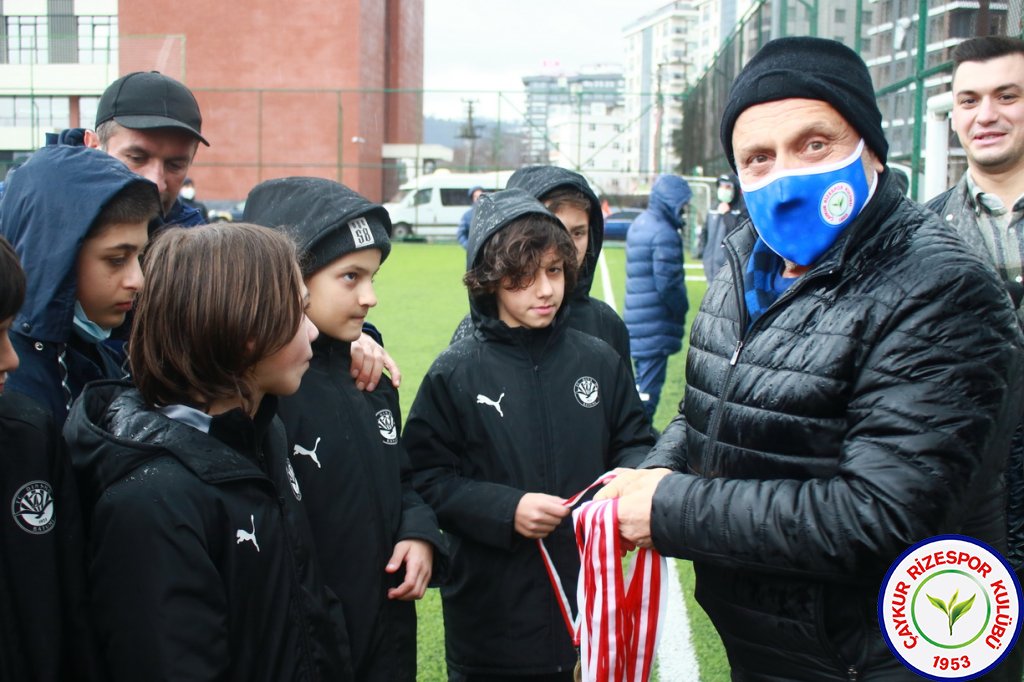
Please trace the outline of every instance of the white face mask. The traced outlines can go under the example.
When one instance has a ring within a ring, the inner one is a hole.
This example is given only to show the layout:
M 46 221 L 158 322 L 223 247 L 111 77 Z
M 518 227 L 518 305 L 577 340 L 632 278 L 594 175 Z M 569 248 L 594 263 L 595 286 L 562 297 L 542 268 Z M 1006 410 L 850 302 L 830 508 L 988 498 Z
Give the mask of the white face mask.
M 717 198 L 720 203 L 732 203 L 734 196 L 734 188 L 730 187 L 723 187 L 718 187 L 717 194 Z
M 196 192 L 194 187 L 190 186 L 186 186 L 181 188 L 179 195 L 186 200 L 194 200 Z

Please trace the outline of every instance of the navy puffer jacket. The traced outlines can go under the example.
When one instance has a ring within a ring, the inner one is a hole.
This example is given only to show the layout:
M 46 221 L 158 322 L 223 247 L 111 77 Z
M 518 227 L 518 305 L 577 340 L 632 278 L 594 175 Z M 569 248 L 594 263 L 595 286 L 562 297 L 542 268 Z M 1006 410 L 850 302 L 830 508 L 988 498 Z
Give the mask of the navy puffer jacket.
M 681 349 L 688 303 L 684 277 L 680 212 L 692 195 L 689 184 L 680 176 L 664 175 L 657 180 L 652 190 L 648 208 L 630 225 L 626 242 L 626 268 L 627 276 L 624 317 L 629 332 L 632 357 L 637 358 L 673 354 Z

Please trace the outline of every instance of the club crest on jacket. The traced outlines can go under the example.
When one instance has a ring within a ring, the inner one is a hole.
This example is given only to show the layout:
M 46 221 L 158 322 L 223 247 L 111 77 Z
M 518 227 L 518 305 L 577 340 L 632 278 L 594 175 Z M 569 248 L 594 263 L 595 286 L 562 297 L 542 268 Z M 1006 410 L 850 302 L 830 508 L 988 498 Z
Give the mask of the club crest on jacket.
M 35 480 L 22 485 L 12 498 L 12 514 L 15 521 L 22 530 L 34 535 L 44 534 L 52 530 L 55 524 L 53 491 L 49 483 L 41 480 Z
M 395 445 L 398 441 L 398 434 L 394 417 L 390 409 L 384 409 L 376 412 L 376 424 L 380 434 L 387 445 Z
M 286 473 L 293 492 L 297 500 L 301 500 L 302 496 L 298 481 L 294 469 L 290 460 L 285 459 Z
M 574 393 L 576 398 L 580 405 L 586 408 L 591 408 L 596 406 L 600 403 L 599 387 L 598 383 L 594 378 L 587 376 L 579 378 L 574 385 Z

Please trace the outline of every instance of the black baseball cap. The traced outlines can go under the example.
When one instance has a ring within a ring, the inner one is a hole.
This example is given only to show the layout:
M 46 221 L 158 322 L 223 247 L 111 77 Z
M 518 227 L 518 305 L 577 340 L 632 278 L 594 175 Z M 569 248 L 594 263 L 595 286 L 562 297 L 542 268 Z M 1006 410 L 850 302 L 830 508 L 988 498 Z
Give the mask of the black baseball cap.
M 208 142 L 201 134 L 202 119 L 198 104 L 192 92 L 180 82 L 156 71 L 130 73 L 114 81 L 103 93 L 97 106 L 96 127 L 111 119 L 126 128 L 140 130 L 160 128 L 178 128 L 188 131 L 204 144 L 209 146 Z

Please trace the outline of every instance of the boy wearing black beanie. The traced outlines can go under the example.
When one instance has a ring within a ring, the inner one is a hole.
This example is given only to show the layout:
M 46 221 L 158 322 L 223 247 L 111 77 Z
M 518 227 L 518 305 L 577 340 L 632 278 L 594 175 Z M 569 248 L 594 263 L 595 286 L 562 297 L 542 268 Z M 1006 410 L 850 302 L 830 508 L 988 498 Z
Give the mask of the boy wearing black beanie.
M 366 315 L 377 302 L 372 279 L 391 251 L 389 217 L 384 209 L 337 182 L 311 177 L 293 177 L 266 181 L 249 192 L 244 219 L 287 232 L 297 241 L 303 275 L 310 297 L 307 314 L 321 334 L 313 344 L 314 357 L 297 393 L 281 400 L 279 414 L 286 427 L 297 488 L 308 513 L 325 582 L 341 599 L 356 679 L 374 682 L 414 682 L 416 675 L 416 617 L 414 600 L 420 599 L 446 552 L 433 512 L 406 483 L 407 456 L 399 441 L 401 417 L 397 390 L 386 380 L 371 391 L 359 391 L 349 372 L 349 345 L 360 336 Z

